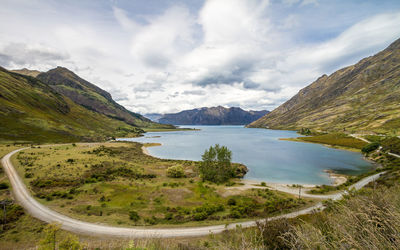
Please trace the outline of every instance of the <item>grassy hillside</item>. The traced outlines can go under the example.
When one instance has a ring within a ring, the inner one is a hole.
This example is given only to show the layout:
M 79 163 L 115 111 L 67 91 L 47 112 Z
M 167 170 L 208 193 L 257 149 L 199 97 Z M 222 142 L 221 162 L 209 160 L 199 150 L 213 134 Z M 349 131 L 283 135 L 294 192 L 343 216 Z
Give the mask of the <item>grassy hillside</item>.
M 22 68 L 24 69 L 14 70 L 10 70 L 11 72 L 18 73 L 24 75 L 33 77 L 37 77 L 41 72 L 37 70 L 30 70 L 26 68 Z
M 172 126 L 155 123 L 137 113 L 132 112 L 126 109 L 114 101 L 109 93 L 89 82 L 81 78 L 71 71 L 61 66 L 44 73 L 37 75 L 37 79 L 47 84 L 57 92 L 69 98 L 76 103 L 85 107 L 86 108 L 107 116 L 116 119 L 123 121 L 133 126 L 155 128 L 174 128 Z
M 386 49 L 375 55 L 364 59 L 354 65 L 338 70 L 329 76 L 323 75 L 310 85 L 300 91 L 292 98 L 270 113 L 249 125 L 251 127 L 267 127 L 277 129 L 291 129 L 310 128 L 323 131 L 372 132 L 394 134 L 400 134 L 400 84 L 400 39 L 393 43 Z
M 7 71 L 0 67 L 0 140 L 7 141 L 52 142 L 59 142 L 104 139 L 111 136 L 116 136 L 137 135 L 141 130 L 122 121 L 111 118 L 99 113 L 89 110 L 56 92 L 47 85 L 34 78 Z

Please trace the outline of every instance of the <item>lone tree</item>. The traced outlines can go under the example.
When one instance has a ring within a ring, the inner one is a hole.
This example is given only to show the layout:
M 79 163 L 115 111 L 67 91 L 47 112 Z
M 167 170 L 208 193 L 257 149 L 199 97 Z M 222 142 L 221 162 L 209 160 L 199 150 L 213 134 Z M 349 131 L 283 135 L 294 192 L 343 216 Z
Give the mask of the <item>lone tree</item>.
M 206 150 L 202 156 L 202 162 L 199 168 L 200 173 L 203 181 L 205 180 L 217 183 L 222 183 L 227 181 L 234 176 L 234 170 L 231 163 L 232 153 L 227 147 L 217 144 L 213 147 L 212 145 L 208 150 Z

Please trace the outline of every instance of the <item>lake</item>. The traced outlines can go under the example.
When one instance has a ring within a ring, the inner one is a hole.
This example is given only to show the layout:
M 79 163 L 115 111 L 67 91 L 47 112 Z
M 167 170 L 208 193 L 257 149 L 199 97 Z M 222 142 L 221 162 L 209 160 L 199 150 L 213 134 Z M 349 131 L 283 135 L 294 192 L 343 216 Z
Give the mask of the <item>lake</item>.
M 324 170 L 334 170 L 339 173 L 350 174 L 360 174 L 371 170 L 374 166 L 363 158 L 361 153 L 335 149 L 316 144 L 279 140 L 279 138 L 299 137 L 295 131 L 289 131 L 249 128 L 241 126 L 181 126 L 198 129 L 200 131 L 149 132 L 143 137 L 118 139 L 146 143 L 159 143 L 163 145 L 148 148 L 149 153 L 156 157 L 168 159 L 195 160 L 201 160 L 201 156 L 208 147 L 217 144 L 227 146 L 232 152 L 233 161 L 245 164 L 250 169 L 244 179 L 249 179 L 269 182 L 299 184 L 331 184 L 332 181 Z

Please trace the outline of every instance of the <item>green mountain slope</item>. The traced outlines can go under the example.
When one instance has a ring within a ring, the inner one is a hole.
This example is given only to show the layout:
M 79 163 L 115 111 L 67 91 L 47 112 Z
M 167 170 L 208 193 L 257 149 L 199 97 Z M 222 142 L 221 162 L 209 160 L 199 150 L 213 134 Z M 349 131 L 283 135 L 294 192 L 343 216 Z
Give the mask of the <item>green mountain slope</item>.
M 93 84 L 81 78 L 71 71 L 61 66 L 44 73 L 39 74 L 36 78 L 47 84 L 57 92 L 69 98 L 76 103 L 85 107 L 86 108 L 107 116 L 116 119 L 123 121 L 133 126 L 149 128 L 173 128 L 173 126 L 163 125 L 154 122 L 138 114 L 128 110 L 114 101 L 109 93 L 105 91 Z
M 268 114 L 248 126 L 250 127 L 265 127 L 277 129 L 289 129 L 312 128 L 317 130 L 330 131 L 363 132 L 370 132 L 400 134 L 400 39 L 393 43 L 386 49 L 375 55 L 364 59 L 354 65 L 338 70 L 329 76 L 323 75 L 310 85 L 301 90 L 292 98 Z
M 113 119 L 102 114 L 89 110 L 58 93 L 47 85 L 32 77 L 22 75 L 8 71 L 0 67 L 0 140 L 13 141 L 52 142 L 61 142 L 91 140 L 101 140 L 111 136 L 119 136 L 136 135 L 143 131 L 120 120 Z

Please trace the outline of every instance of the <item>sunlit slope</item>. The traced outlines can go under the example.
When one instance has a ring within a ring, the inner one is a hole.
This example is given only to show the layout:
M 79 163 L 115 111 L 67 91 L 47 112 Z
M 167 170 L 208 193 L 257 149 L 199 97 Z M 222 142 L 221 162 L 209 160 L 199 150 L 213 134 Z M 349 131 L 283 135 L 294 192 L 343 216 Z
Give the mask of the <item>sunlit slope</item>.
M 56 142 L 104 139 L 111 136 L 123 136 L 129 134 L 133 135 L 142 131 L 121 121 L 120 121 L 87 109 L 82 106 L 76 104 L 68 98 L 63 96 L 55 91 L 47 85 L 32 77 L 20 75 L 6 70 L 0 67 L 0 140 L 15 141 L 50 142 Z
M 249 125 L 251 127 L 266 127 L 278 129 L 287 129 L 312 128 L 327 131 L 366 132 L 391 133 L 400 134 L 400 39 L 393 43 L 386 49 L 375 55 L 364 59 L 354 65 L 339 70 L 328 76 L 323 75 L 310 85 L 301 90 L 293 97 L 270 113 Z

